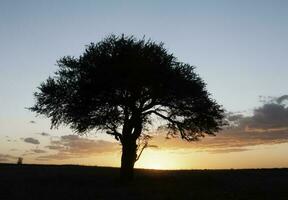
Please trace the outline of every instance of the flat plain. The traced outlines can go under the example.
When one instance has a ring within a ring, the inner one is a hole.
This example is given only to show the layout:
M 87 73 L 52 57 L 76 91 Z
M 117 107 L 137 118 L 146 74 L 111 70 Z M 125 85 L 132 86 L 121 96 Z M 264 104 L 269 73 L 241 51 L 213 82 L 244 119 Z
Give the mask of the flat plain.
M 252 169 L 238 170 L 234 169 L 226 170 L 157 170 L 135 169 L 135 180 L 124 184 L 119 180 L 119 169 L 115 168 L 69 165 L 28 165 L 0 164 L 0 200 L 16 199 L 21 200 L 38 200 L 47 199 L 51 200 L 58 199 L 66 200 L 77 199 L 81 200 L 92 199 L 124 199 L 128 200 L 135 199 L 139 200 L 160 199 L 166 199 L 221 200 L 262 200 L 266 199 L 281 200 L 288 200 L 288 169 Z

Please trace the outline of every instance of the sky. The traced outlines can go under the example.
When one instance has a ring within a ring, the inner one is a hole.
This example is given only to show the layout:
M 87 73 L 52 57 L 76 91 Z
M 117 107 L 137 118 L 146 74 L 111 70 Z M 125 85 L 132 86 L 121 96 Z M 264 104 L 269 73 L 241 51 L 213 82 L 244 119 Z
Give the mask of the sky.
M 151 143 L 155 147 L 146 149 L 135 167 L 170 169 L 190 169 L 288 167 L 287 153 L 288 149 L 288 112 L 287 105 L 288 83 L 288 36 L 288 2 L 284 0 L 245 0 L 241 1 L 231 0 L 186 0 L 172 1 L 156 0 L 136 1 L 120 0 L 94 1 L 84 0 L 80 1 L 70 0 L 25 0 L 0 0 L 0 6 L 0 130 L 0 162 L 16 162 L 18 156 L 24 157 L 24 163 L 57 164 L 75 164 L 109 166 L 119 166 L 121 151 L 120 145 L 104 134 L 92 132 L 85 136 L 78 136 L 66 127 L 50 130 L 50 120 L 30 112 L 26 108 L 32 106 L 34 102 L 33 94 L 41 82 L 57 70 L 56 61 L 60 58 L 67 55 L 78 57 L 84 50 L 86 45 L 92 42 L 98 42 L 110 34 L 122 34 L 133 35 L 139 38 L 150 38 L 155 41 L 164 42 L 166 49 L 181 61 L 196 66 L 196 71 L 207 84 L 207 89 L 215 100 L 226 109 L 234 126 L 221 132 L 215 138 L 208 137 L 198 142 L 188 143 L 178 139 L 164 140 L 165 133 L 152 133 L 154 137 Z

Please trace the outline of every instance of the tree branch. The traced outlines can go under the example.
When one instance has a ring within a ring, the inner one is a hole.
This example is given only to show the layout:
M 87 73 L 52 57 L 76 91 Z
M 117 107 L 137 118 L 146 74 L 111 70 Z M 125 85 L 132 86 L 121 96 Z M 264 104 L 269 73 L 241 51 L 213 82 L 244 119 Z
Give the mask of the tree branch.
M 161 114 L 154 110 L 152 110 L 148 112 L 152 114 L 153 113 L 162 118 L 174 124 L 180 123 L 176 121 L 175 121 L 168 117 Z
M 150 109 L 157 104 L 155 104 L 156 100 L 153 98 L 152 98 L 150 103 L 149 104 L 143 107 L 142 111 L 146 111 Z M 143 104 L 145 105 L 145 103 Z M 148 100 L 149 100 L 149 99 L 148 98 Z
M 118 140 L 122 141 L 122 134 L 121 134 L 116 131 L 106 131 L 107 134 L 114 136 L 117 141 L 120 141 Z
M 148 142 L 146 142 L 140 151 L 135 160 L 135 162 L 138 161 L 144 149 L 148 146 Z
M 167 110 L 163 109 L 160 108 L 163 107 L 159 105 L 159 107 L 152 110 L 147 110 L 147 111 L 142 113 L 142 115 L 148 115 L 153 113 L 156 114 L 155 112 L 158 112 L 156 111 L 161 112 L 167 112 Z M 156 106 L 155 104 L 154 106 Z M 150 107 L 149 109 L 151 109 Z
M 136 163 L 137 159 L 138 161 L 143 151 L 147 146 L 148 148 L 148 142 L 152 137 L 148 135 L 144 134 L 138 139 L 137 151 L 138 150 L 139 150 L 138 148 L 142 146 L 142 147 L 135 160 Z
M 165 116 L 160 113 L 159 113 L 154 110 L 150 112 L 153 113 L 162 118 L 168 121 L 174 125 L 176 125 L 176 126 L 179 131 L 182 138 L 182 139 L 186 139 L 188 141 L 194 140 L 196 139 L 192 139 L 188 137 L 185 133 L 185 128 L 182 127 L 183 124 L 180 122 L 172 120 L 170 117 Z

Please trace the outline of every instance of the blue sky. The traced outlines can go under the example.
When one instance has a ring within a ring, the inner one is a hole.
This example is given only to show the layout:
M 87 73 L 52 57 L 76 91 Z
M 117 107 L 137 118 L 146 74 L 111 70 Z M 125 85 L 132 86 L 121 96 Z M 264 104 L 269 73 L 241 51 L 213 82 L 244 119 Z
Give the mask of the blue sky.
M 78 56 L 83 50 L 85 45 L 91 42 L 97 42 L 110 33 L 121 34 L 121 33 L 132 34 L 138 37 L 146 37 L 158 41 L 163 41 L 168 49 L 180 60 L 197 66 L 197 71 L 208 84 L 208 88 L 215 98 L 229 110 L 236 111 L 250 109 L 258 104 L 258 95 L 279 96 L 287 92 L 288 57 L 286 55 L 288 51 L 288 32 L 287 1 L 164 1 L 31 1 L 1 1 L 0 6 L 0 52 L 1 56 L 0 65 L 1 72 L 0 77 L 1 100 L 2 109 L 1 116 L 28 115 L 22 108 L 29 106 L 33 103 L 32 94 L 38 84 L 44 80 L 56 70 L 55 61 L 65 55 L 73 55 Z
M 47 129 L 48 120 L 35 118 L 34 114 L 29 112 L 25 108 L 33 105 L 33 94 L 36 90 L 37 86 L 56 70 L 55 61 L 65 55 L 79 56 L 86 44 L 99 41 L 109 34 L 130 34 L 140 38 L 145 37 L 157 41 L 163 41 L 165 45 L 179 60 L 197 66 L 196 70 L 205 81 L 208 89 L 216 100 L 228 111 L 250 111 L 260 105 L 259 95 L 278 97 L 288 93 L 288 58 L 287 54 L 288 50 L 288 1 L 282 0 L 238 0 L 166 1 L 162 0 L 130 1 L 124 1 L 60 0 L 25 0 L 0 0 L 0 89 L 1 93 L 0 100 L 0 122 L 2 126 L 0 134 L 4 135 L 9 132 L 20 135 L 19 130 L 26 132 L 33 131 L 26 126 L 21 127 L 18 122 L 25 123 L 36 119 L 42 121 Z

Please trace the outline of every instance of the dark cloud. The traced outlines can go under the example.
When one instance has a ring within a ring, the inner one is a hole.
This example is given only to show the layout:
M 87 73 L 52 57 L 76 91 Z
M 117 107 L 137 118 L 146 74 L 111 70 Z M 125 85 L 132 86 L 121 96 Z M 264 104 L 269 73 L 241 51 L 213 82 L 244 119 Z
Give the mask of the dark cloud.
M 253 110 L 253 112 L 252 116 L 245 116 L 241 114 L 237 114 L 229 113 L 227 118 L 229 122 L 230 121 L 232 125 L 236 125 L 235 124 L 239 127 L 245 128 L 246 130 L 261 131 L 271 131 L 276 130 L 274 131 L 283 130 L 288 130 L 288 105 L 287 107 L 288 99 L 288 95 L 282 95 L 284 96 L 276 97 L 269 97 L 269 101 L 264 101 L 265 103 L 260 107 Z
M 95 155 L 101 153 L 113 152 L 119 150 L 119 144 L 112 142 L 101 140 L 94 140 L 82 137 L 80 137 L 77 135 L 65 135 L 67 136 L 62 136 L 59 140 L 53 141 L 50 142 L 50 145 L 46 146 L 47 149 L 52 150 L 56 150 L 57 152 L 56 154 L 52 154 L 45 156 L 41 156 L 36 159 L 40 160 L 62 160 L 72 158 L 77 158 L 85 156 L 86 157 Z
M 29 138 L 24 138 L 24 142 L 34 144 L 40 144 L 39 140 L 31 137 L 27 137 Z
M 37 133 L 38 135 L 45 136 L 50 136 L 50 134 L 45 132 L 40 132 L 42 133 Z
M 245 116 L 238 114 L 229 113 L 227 118 L 230 123 L 236 125 L 241 128 L 248 132 L 256 132 L 287 131 L 288 129 L 288 108 L 286 100 L 288 100 L 288 95 L 284 95 L 277 98 L 270 98 L 270 100 L 265 103 L 260 107 L 253 110 L 252 116 Z
M 284 95 L 279 97 L 276 99 L 276 101 L 278 104 L 282 104 L 284 102 L 288 100 L 288 95 Z
M 273 103 L 268 103 L 270 104 L 266 104 L 263 106 L 254 110 L 254 113 L 252 117 L 249 117 L 242 119 L 241 125 L 243 126 L 247 126 L 249 128 L 253 128 L 265 130 L 270 129 L 288 128 L 288 107 L 287 109 L 284 105 Z
M 259 145 L 270 145 L 284 143 L 288 143 L 288 110 L 287 105 L 283 104 L 284 100 L 288 100 L 288 94 L 278 98 L 275 98 L 262 106 L 258 108 L 254 109 L 252 116 L 247 116 L 237 113 L 228 113 L 227 118 L 231 126 L 218 133 L 216 137 L 210 137 L 208 136 L 197 142 L 193 142 L 189 143 L 178 139 L 165 140 L 163 136 L 156 136 L 151 143 L 159 146 L 159 149 L 172 149 L 177 150 L 190 148 L 188 149 L 203 150 L 212 153 L 220 153 L 237 152 L 251 150 L 246 147 L 249 147 Z
M 64 135 L 66 136 L 61 136 L 62 141 L 75 141 L 83 139 L 84 138 L 81 138 L 77 135 Z

